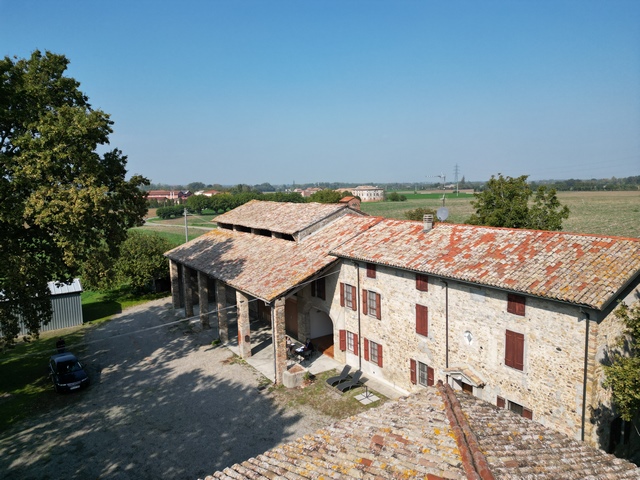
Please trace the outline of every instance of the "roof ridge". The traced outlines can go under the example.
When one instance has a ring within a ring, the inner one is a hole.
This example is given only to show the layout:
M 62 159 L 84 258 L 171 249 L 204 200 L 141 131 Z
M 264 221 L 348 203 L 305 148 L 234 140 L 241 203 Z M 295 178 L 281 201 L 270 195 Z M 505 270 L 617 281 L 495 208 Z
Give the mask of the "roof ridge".
M 460 403 L 456 397 L 450 385 L 445 385 L 439 379 L 437 387 L 443 399 L 446 414 L 458 445 L 464 469 L 468 479 L 495 480 L 485 456 L 480 449 L 479 444 L 461 408 Z

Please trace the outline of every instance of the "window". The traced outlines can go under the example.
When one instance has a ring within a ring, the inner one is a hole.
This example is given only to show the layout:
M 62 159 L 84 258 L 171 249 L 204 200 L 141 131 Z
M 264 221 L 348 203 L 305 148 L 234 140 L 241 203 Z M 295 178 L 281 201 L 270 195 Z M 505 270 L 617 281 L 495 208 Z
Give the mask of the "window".
M 364 356 L 366 360 L 378 365 L 380 367 L 384 366 L 383 365 L 382 345 L 375 342 L 367 340 L 369 339 L 364 338 Z
M 356 356 L 358 353 L 358 335 L 354 333 L 347 331 L 346 335 L 347 337 L 347 350 L 355 354 Z
M 428 336 L 428 307 L 422 305 L 416 304 L 416 333 L 424 336 Z
M 506 330 L 505 351 L 505 365 L 522 371 L 524 363 L 524 335 L 522 334 Z
M 416 286 L 417 290 L 422 291 L 428 291 L 428 276 L 423 274 L 416 274 Z
M 381 299 L 380 294 L 375 292 L 369 291 L 363 289 L 362 294 L 363 314 L 372 316 L 378 319 L 381 319 Z
M 434 370 L 430 367 L 423 363 L 418 362 L 418 381 L 420 385 L 427 386 L 434 386 Z
M 520 295 L 512 294 L 508 294 L 507 299 L 507 311 L 510 313 L 521 316 L 525 316 L 525 297 Z
M 356 301 L 356 291 L 355 287 L 344 283 L 340 283 L 340 305 L 345 307 L 353 309 L 351 310 L 356 310 L 357 306 Z
M 370 278 L 376 278 L 376 265 L 374 264 L 367 263 L 367 277 Z
M 511 401 L 506 400 L 502 397 L 498 396 L 497 399 L 496 404 L 498 408 L 507 408 L 511 411 L 528 419 L 532 419 L 533 414 L 532 410 L 529 409 L 521 405 Z
M 323 277 L 315 280 L 311 283 L 312 295 L 313 297 L 317 297 L 323 300 L 327 299 L 326 298 L 326 293 L 325 278 Z

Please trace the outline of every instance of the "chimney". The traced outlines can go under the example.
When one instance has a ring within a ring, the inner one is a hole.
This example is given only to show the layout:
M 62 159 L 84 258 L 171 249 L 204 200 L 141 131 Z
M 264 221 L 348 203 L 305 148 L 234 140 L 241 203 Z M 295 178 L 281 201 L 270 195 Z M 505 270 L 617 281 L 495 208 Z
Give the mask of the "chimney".
M 433 226 L 433 215 L 429 214 L 425 214 L 423 217 L 423 221 L 424 225 L 423 230 L 425 232 L 427 232 L 431 230 Z

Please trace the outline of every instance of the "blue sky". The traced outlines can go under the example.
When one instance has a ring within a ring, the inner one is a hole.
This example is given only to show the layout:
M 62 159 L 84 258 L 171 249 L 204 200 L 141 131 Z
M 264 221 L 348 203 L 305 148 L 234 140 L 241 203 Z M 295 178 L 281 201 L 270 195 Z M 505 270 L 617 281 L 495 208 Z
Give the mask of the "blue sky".
M 455 165 L 466 180 L 486 180 L 493 174 L 530 175 L 530 180 L 640 176 L 640 2 L 636 0 L 370 1 L 271 0 L 181 1 L 1 0 L 0 55 L 27 57 L 35 48 L 63 54 L 71 61 L 68 73 L 79 81 L 94 107 L 109 113 L 115 123 L 110 143 L 129 156 L 128 172 L 144 174 L 154 183 L 286 184 L 331 181 L 370 183 L 439 181 L 431 176 L 445 174 L 448 181 L 454 179 Z

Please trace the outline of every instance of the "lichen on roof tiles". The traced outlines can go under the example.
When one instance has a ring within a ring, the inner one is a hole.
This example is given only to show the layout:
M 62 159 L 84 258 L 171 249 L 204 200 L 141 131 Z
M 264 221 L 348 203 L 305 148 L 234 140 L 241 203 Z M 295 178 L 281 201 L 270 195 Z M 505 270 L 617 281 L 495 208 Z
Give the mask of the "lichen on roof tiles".
M 640 273 L 640 239 L 622 238 L 608 238 L 602 236 L 438 223 L 432 230 L 424 232 L 422 223 L 383 219 L 378 224 L 332 251 L 336 256 L 361 260 L 459 280 L 602 309 L 629 280 Z

